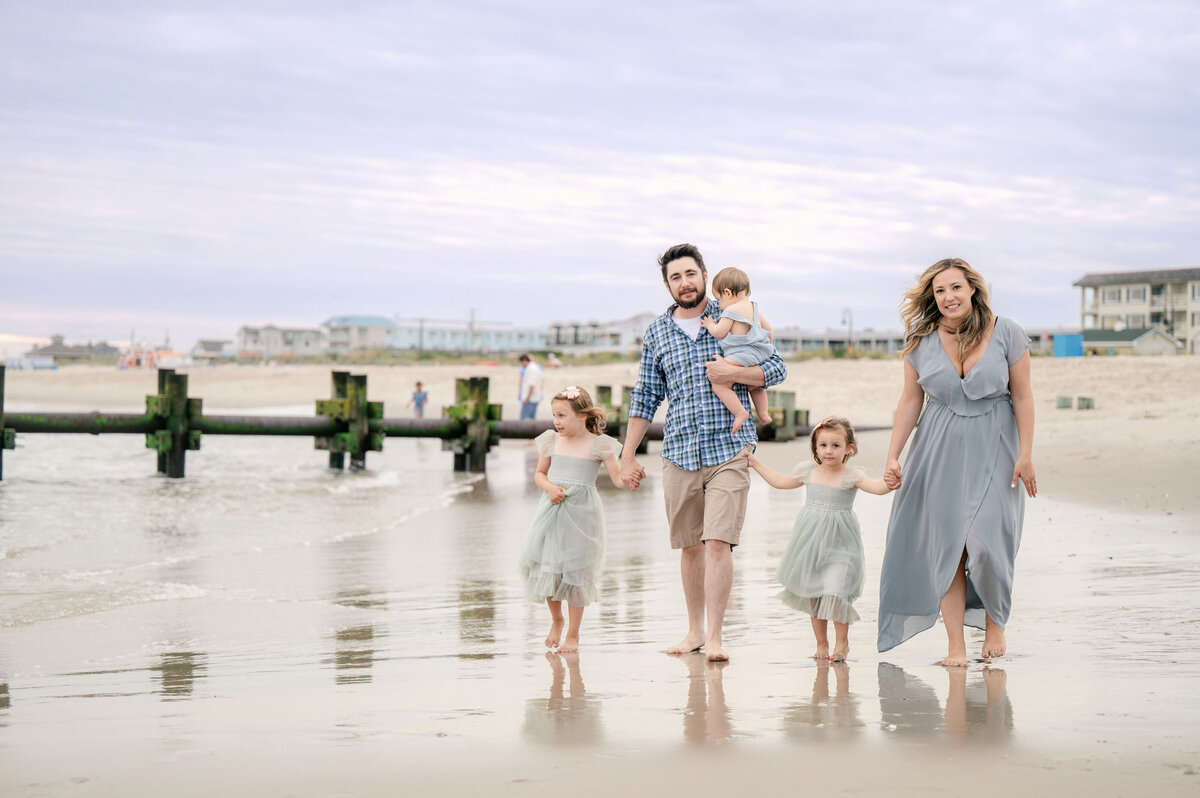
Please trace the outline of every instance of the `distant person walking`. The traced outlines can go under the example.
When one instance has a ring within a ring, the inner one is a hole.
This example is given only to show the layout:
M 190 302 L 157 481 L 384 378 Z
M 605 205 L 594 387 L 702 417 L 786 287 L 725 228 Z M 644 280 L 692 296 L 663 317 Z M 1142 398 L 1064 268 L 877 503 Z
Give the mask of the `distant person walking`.
M 532 419 L 536 417 L 537 404 L 543 399 L 543 373 L 541 368 L 529 353 L 524 353 L 518 358 L 521 365 L 519 388 L 518 394 L 521 404 L 520 419 Z
M 900 315 L 906 335 L 903 391 L 897 407 L 884 475 L 888 487 L 900 489 L 893 502 L 882 566 L 877 647 L 882 653 L 935 624 L 940 610 L 949 643 L 944 666 L 967 667 L 964 623 L 986 631 L 980 656 L 986 660 L 1004 654 L 1016 556 L 1022 532 L 1025 496 L 1038 495 L 1032 459 L 1034 408 L 1030 377 L 1029 338 L 1014 321 L 994 315 L 983 278 L 965 260 L 942 259 L 927 269 L 905 296 Z M 902 473 L 899 456 L 915 426 L 916 430 Z
M 414 418 L 424 418 L 424 408 L 428 398 L 428 393 L 423 388 L 423 384 L 419 381 L 415 383 L 415 388 L 409 401 L 405 406 L 412 406 L 414 410 Z
M 638 377 L 632 393 L 621 474 L 626 486 L 636 490 L 645 472 L 633 456 L 664 398 L 668 403 L 662 448 L 662 480 L 672 548 L 681 549 L 681 576 L 688 617 L 688 632 L 666 652 L 677 655 L 704 648 L 708 661 L 728 660 L 722 641 L 723 621 L 733 581 L 732 551 L 740 539 L 750 481 L 747 457 L 738 456 L 758 442 L 753 423 L 732 432 L 734 417 L 711 388 L 712 383 L 736 383 L 734 390 L 743 407 L 749 399 L 747 388 L 777 384 L 786 378 L 786 368 L 778 354 L 755 366 L 742 366 L 721 356 L 719 341 L 700 325 L 702 317 L 719 313 L 718 303 L 707 300 L 707 276 L 702 255 L 693 244 L 680 244 L 667 249 L 658 260 L 664 284 L 674 301 L 666 311 L 651 323 L 645 332 Z

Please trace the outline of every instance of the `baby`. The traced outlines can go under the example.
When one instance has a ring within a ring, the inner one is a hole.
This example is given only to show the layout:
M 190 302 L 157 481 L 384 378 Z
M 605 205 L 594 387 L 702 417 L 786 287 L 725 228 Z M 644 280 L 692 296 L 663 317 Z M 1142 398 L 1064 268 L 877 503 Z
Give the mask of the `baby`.
M 729 267 L 718 272 L 712 281 L 712 290 L 721 309 L 721 317 L 718 322 L 708 315 L 701 320 L 702 326 L 718 340 L 724 356 L 744 366 L 758 365 L 776 353 L 771 338 L 771 327 L 758 311 L 757 304 L 750 300 L 749 277 L 740 269 Z M 713 391 L 734 416 L 731 432 L 735 434 L 751 415 L 742 404 L 730 383 L 712 383 Z M 759 418 L 765 423 L 772 422 L 767 407 L 766 391 L 763 387 L 750 390 L 750 396 Z

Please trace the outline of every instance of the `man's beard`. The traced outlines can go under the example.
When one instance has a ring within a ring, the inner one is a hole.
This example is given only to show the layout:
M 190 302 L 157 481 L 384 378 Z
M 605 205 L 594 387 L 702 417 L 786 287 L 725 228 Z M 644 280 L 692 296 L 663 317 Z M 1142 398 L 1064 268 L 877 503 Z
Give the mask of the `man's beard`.
M 706 293 L 697 291 L 694 299 L 686 301 L 677 296 L 675 298 L 677 304 L 681 309 L 690 310 L 706 302 L 707 298 Z

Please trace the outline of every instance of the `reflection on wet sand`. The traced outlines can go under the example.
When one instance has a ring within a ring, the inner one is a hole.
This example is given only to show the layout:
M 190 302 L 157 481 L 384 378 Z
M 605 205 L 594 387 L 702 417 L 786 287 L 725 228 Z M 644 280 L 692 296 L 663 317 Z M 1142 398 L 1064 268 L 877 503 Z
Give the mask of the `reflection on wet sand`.
M 148 668 L 160 683 L 159 693 L 164 700 L 191 699 L 196 680 L 202 678 L 206 667 L 203 655 L 197 652 L 183 651 L 181 652 L 164 652 L 160 655 L 161 662 Z
M 725 699 L 723 683 L 723 671 L 729 662 L 707 662 L 705 655 L 699 651 L 678 657 L 688 666 L 689 684 L 687 703 L 684 715 L 684 737 L 688 742 L 703 744 L 718 744 L 729 740 L 734 735 L 729 711 Z
M 0 726 L 7 726 L 7 711 L 10 707 L 10 702 L 9 687 L 7 683 L 0 683 Z
M 571 745 L 599 743 L 603 738 L 603 727 L 600 715 L 603 703 L 587 696 L 581 674 L 579 653 L 560 654 L 556 652 L 547 652 L 544 657 L 550 666 L 552 675 L 549 698 L 530 699 L 527 703 L 522 733 L 530 741 L 544 744 Z M 569 688 L 566 696 L 563 691 L 569 676 Z
M 848 740 L 859 736 L 864 725 L 859 716 L 859 699 L 849 691 L 849 665 L 845 662 L 818 662 L 813 684 L 811 701 L 795 705 L 786 710 L 783 717 L 786 732 L 789 736 L 807 739 L 835 739 Z M 831 670 L 835 678 L 835 692 L 830 696 L 829 679 Z
M 1009 740 L 1013 730 L 1013 709 L 1006 690 L 1007 675 L 1003 669 L 988 667 L 982 668 L 980 680 L 969 684 L 967 669 L 945 668 L 949 680 L 947 699 L 943 709 L 933 688 L 916 677 L 889 663 L 881 663 L 878 667 L 879 695 L 882 728 L 886 731 L 909 737 L 926 737 L 939 736 L 953 740 L 999 742 Z
M 490 582 L 470 582 L 460 587 L 458 595 L 460 640 L 469 645 L 457 655 L 465 659 L 491 659 L 494 655 L 489 651 L 480 651 L 481 646 L 491 647 L 495 642 L 496 598 L 495 590 Z
M 371 670 L 375 660 L 376 649 L 375 644 L 376 635 L 375 628 L 371 624 L 341 629 L 335 633 L 335 648 L 333 660 L 336 684 L 355 684 L 371 682 L 372 676 Z

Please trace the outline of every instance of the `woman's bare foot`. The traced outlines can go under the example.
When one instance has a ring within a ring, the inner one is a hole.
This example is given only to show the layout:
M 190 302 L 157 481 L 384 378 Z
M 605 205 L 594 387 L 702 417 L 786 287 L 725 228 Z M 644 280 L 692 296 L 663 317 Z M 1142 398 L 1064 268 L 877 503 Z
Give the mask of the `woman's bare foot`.
M 986 660 L 1003 656 L 1006 652 L 1006 641 L 1004 631 L 1002 628 L 992 622 L 989 617 L 986 625 L 985 638 L 981 653 L 982 658 Z
M 830 653 L 828 643 L 824 642 L 825 643 L 818 643 L 816 652 L 812 656 L 813 659 L 819 661 L 828 661 L 830 658 Z
M 750 413 L 743 409 L 742 411 L 734 415 L 734 422 L 731 429 L 731 433 L 735 434 L 745 422 L 750 419 Z
M 835 647 L 830 657 L 831 662 L 844 662 L 847 658 L 849 650 L 849 646 L 848 643 L 838 643 Z
M 573 634 L 568 632 L 567 636 L 558 647 L 558 653 L 573 653 L 578 651 L 579 643 L 578 634 Z
M 665 652 L 671 655 L 678 655 L 696 652 L 703 646 L 705 640 L 700 636 L 693 636 L 689 635 L 674 646 L 668 648 Z
M 548 634 L 545 640 L 545 646 L 552 649 L 558 647 L 560 642 L 564 621 L 560 615 L 558 618 L 552 618 L 552 625 Z
M 956 647 L 951 649 L 941 663 L 944 667 L 966 668 L 968 664 L 965 648 L 959 649 Z
M 721 640 L 718 636 L 717 638 L 711 638 L 705 641 L 704 646 L 706 653 L 706 658 L 708 662 L 725 662 L 729 660 L 729 656 L 724 650 L 722 646 Z

